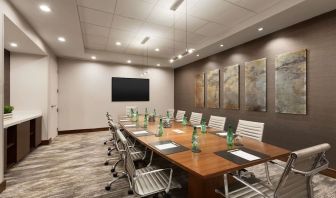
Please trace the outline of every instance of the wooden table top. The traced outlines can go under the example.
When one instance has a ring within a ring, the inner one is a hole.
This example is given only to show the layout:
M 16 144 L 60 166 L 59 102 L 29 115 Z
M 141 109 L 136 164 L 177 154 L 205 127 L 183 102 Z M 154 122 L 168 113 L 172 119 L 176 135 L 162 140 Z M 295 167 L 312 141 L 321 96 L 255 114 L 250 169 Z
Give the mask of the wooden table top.
M 192 145 L 191 141 L 192 137 L 193 127 L 189 126 L 184 126 L 180 123 L 172 121 L 172 128 L 164 128 L 164 133 L 162 137 L 157 137 L 154 135 L 137 137 L 131 132 L 132 128 L 124 128 L 125 122 L 120 122 L 120 125 L 132 136 L 139 142 L 151 149 L 157 154 L 161 156 L 192 174 L 206 178 L 217 176 L 247 167 L 278 158 L 287 156 L 290 152 L 288 150 L 262 142 L 244 137 L 241 141 L 244 147 L 267 155 L 270 157 L 243 164 L 236 164 L 215 154 L 218 151 L 227 150 L 227 146 L 226 139 L 215 134 L 214 131 L 219 131 L 212 128 L 207 128 L 207 134 L 202 134 L 198 128 L 198 134 L 200 138 L 200 145 L 201 153 L 193 153 L 191 150 Z M 166 155 L 162 153 L 150 144 L 162 140 L 171 140 L 185 147 L 189 148 L 189 150 L 172 154 Z M 159 123 L 158 118 L 156 118 L 156 122 L 148 122 L 148 126 L 147 131 L 156 133 Z M 143 127 L 143 117 L 140 115 L 138 123 L 139 127 Z M 177 129 L 184 131 L 186 133 L 177 133 L 172 130 Z

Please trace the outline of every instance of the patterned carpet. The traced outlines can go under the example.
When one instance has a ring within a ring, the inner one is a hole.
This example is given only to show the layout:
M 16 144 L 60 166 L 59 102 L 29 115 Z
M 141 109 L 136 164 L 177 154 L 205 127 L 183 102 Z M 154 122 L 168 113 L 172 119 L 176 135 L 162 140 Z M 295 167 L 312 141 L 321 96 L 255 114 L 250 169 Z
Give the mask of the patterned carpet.
M 57 136 L 50 146 L 42 146 L 38 148 L 29 155 L 21 162 L 7 172 L 6 171 L 5 177 L 7 181 L 7 188 L 4 192 L 0 194 L 0 198 L 18 198 L 22 197 L 29 198 L 60 198 L 85 197 L 89 198 L 98 197 L 111 197 L 116 198 L 123 197 L 127 197 L 128 186 L 127 179 L 121 179 L 114 184 L 111 191 L 106 191 L 104 188 L 107 183 L 113 179 L 110 170 L 110 166 L 104 166 L 103 163 L 107 157 L 106 152 L 106 147 L 102 143 L 109 133 L 108 132 L 95 132 Z M 320 185 L 315 185 L 314 190 L 316 193 L 315 197 L 324 198 L 335 198 L 336 192 L 336 180 L 320 175 L 314 178 L 314 183 Z M 175 168 L 174 174 L 185 188 L 172 191 L 173 197 L 186 197 L 186 193 L 187 175 L 181 170 Z M 263 166 L 253 168 L 254 171 L 259 172 L 263 171 Z M 278 169 L 272 169 L 274 175 Z M 164 162 L 167 168 L 167 162 Z

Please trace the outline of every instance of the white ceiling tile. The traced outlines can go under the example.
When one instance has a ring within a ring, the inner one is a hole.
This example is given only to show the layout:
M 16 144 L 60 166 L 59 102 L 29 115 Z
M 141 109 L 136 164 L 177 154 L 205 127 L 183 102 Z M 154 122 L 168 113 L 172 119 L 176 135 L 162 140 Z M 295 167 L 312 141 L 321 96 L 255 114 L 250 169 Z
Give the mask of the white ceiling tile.
M 99 50 L 105 50 L 105 44 L 99 44 L 87 42 L 84 43 L 86 49 Z
M 196 33 L 209 37 L 215 36 L 223 33 L 226 29 L 226 27 L 220 24 L 218 24 L 210 22 L 210 23 L 207 24 L 197 30 Z
M 173 20 L 174 12 L 170 11 L 172 10 L 163 9 L 157 6 L 155 8 L 150 15 L 147 20 L 147 22 L 161 25 L 166 26 L 171 26 L 173 24 Z
M 79 13 L 80 21 L 90 23 L 92 24 L 101 26 L 110 27 L 112 22 L 113 14 L 110 14 L 108 13 L 95 10 L 86 8 L 79 6 L 78 9 Z
M 83 33 L 93 35 L 105 37 L 108 37 L 109 35 L 109 28 L 85 23 L 82 22 L 81 25 L 83 32 Z
M 93 43 L 96 44 L 104 45 L 105 43 L 105 46 L 108 41 L 108 38 L 106 37 L 97 36 L 95 35 L 85 34 L 84 37 L 86 42 L 93 44 Z
M 145 20 L 149 15 L 151 11 L 154 6 L 154 4 L 146 2 L 147 1 L 131 0 L 122 0 L 117 2 L 117 14 L 127 17 L 133 18 L 136 19 Z
M 223 0 L 214 0 L 208 1 L 204 0 L 200 0 L 197 5 L 192 8 L 190 12 L 191 15 L 202 19 L 214 22 L 228 26 L 231 26 L 236 24 L 240 22 L 244 19 L 247 19 L 256 14 L 253 12 L 245 9 Z M 204 10 L 208 10 L 209 11 L 204 11 Z
M 99 10 L 107 12 L 109 12 L 113 13 L 115 9 L 116 0 L 77 0 L 77 4 L 82 6 L 85 7 Z
M 196 17 L 189 15 L 188 14 L 187 23 L 188 32 L 192 32 L 198 29 L 202 26 L 209 22 L 204 20 Z M 175 27 L 178 29 L 185 30 L 186 28 L 186 19 L 185 14 L 180 14 L 176 16 Z
M 280 1 L 282 0 L 279 0 L 244 0 L 225 0 L 227 1 L 240 6 L 258 13 L 263 11 L 271 7 Z
M 142 36 L 143 36 L 142 38 L 146 37 L 144 36 L 148 36 L 152 38 L 154 37 L 158 37 L 168 39 L 172 39 L 173 35 L 173 31 L 172 29 L 165 26 L 149 23 L 145 23 L 147 24 L 144 24 L 139 32 L 139 35 Z
M 138 31 L 140 27 L 143 22 L 143 21 L 130 18 L 120 16 L 116 15 L 115 15 L 113 19 L 112 26 L 112 28 L 124 30 L 132 32 L 134 32 Z

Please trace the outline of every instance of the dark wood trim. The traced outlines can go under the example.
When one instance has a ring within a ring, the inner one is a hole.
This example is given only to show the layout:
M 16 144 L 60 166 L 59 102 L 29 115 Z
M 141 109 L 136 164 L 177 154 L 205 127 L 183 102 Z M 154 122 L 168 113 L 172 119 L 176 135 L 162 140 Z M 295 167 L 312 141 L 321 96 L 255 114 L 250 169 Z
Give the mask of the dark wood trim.
M 322 174 L 329 177 L 336 178 L 336 170 L 331 168 L 329 168 L 325 170 L 320 173 Z
M 102 127 L 100 128 L 96 128 L 86 129 L 82 129 L 68 130 L 58 131 L 58 135 L 71 134 L 78 133 L 93 132 L 104 131 L 108 130 L 108 127 Z
M 52 141 L 51 137 L 50 139 L 46 140 L 42 140 L 40 145 L 50 145 Z
M 3 180 L 0 184 L 0 193 L 4 191 L 6 188 L 6 180 Z

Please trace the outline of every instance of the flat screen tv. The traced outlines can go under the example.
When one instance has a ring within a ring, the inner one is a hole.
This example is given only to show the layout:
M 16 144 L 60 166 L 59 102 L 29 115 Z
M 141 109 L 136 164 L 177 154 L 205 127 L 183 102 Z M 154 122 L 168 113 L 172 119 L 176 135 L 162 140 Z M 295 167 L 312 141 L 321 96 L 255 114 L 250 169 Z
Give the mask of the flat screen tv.
M 149 101 L 149 79 L 130 78 L 126 78 L 112 77 L 112 101 Z

